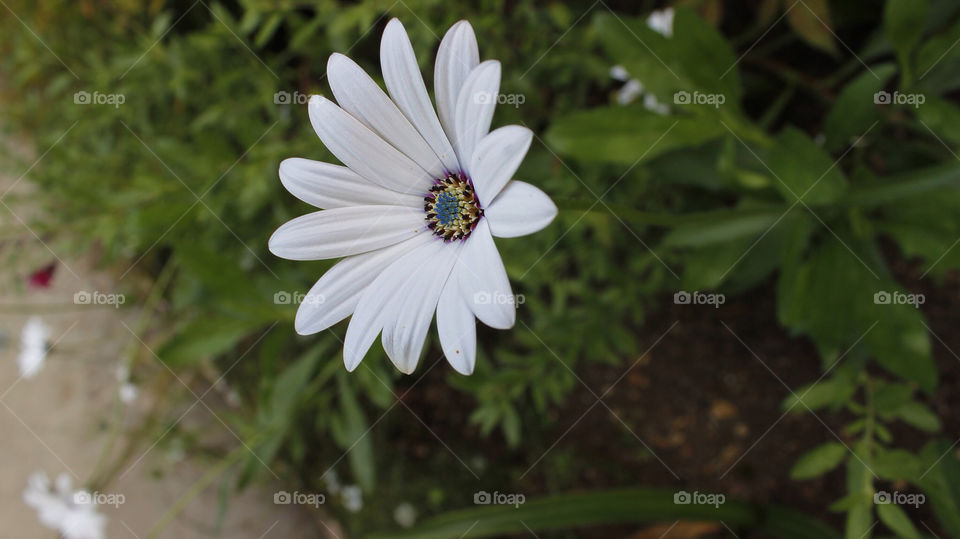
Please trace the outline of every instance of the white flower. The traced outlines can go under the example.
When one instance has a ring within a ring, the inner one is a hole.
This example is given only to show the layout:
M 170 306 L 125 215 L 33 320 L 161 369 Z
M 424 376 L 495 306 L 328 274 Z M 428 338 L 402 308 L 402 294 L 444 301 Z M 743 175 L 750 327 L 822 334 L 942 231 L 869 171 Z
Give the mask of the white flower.
M 644 96 L 643 104 L 646 109 L 661 115 L 667 115 L 670 110 L 669 105 L 659 102 L 654 95 L 649 93 Z
M 128 382 L 120 385 L 118 392 L 119 400 L 125 404 L 132 404 L 136 400 L 139 395 L 139 388 L 133 384 Z
M 616 98 L 618 104 L 622 105 L 626 105 L 634 101 L 638 96 L 642 95 L 644 88 L 641 82 L 637 79 L 632 78 L 627 80 L 625 84 L 617 91 Z
M 363 502 L 362 491 L 360 487 L 356 485 L 349 485 L 342 488 L 341 495 L 342 503 L 347 510 L 354 513 L 360 511 L 363 506 Z
M 672 37 L 673 33 L 673 25 L 675 12 L 673 8 L 667 8 L 655 11 L 650 14 L 647 19 L 647 26 L 653 30 L 667 37 Z
M 51 329 L 38 317 L 30 317 L 21 331 L 21 347 L 18 359 L 18 364 L 21 376 L 26 379 L 32 378 L 42 369 L 48 352 L 47 343 Z
M 395 521 L 402 527 L 407 528 L 411 527 L 415 524 L 417 517 L 417 513 L 415 507 L 408 502 L 401 502 L 395 509 L 393 515 Z
M 323 477 L 328 491 L 334 494 L 338 494 L 342 487 L 339 481 L 339 477 L 335 470 L 331 470 L 333 469 L 327 471 Z
M 610 68 L 609 72 L 610 76 L 616 80 L 624 82 L 628 81 L 630 77 L 629 73 L 624 66 L 620 65 L 615 65 Z
M 65 539 L 103 539 L 105 535 L 106 517 L 96 512 L 90 494 L 82 490 L 74 491 L 71 487 L 71 478 L 65 474 L 58 476 L 52 488 L 48 476 L 43 472 L 36 472 L 29 478 L 28 485 L 23 494 L 23 501 L 37 512 L 38 520 L 45 526 L 58 532 Z
M 355 62 L 340 54 L 332 54 L 327 65 L 328 80 L 339 105 L 317 95 L 309 100 L 311 124 L 325 145 L 345 166 L 294 158 L 281 163 L 279 174 L 284 186 L 298 198 L 325 210 L 302 216 L 282 225 L 268 241 L 275 255 L 299 261 L 345 257 L 317 281 L 300 306 L 294 323 L 298 334 L 315 334 L 352 315 L 344 343 L 345 368 L 354 371 L 380 332 L 384 349 L 398 369 L 409 374 L 416 368 L 434 312 L 443 352 L 453 367 L 465 375 L 473 372 L 476 353 L 476 318 L 493 328 L 506 329 L 514 326 L 516 313 L 510 284 L 493 237 L 517 237 L 535 232 L 550 224 L 558 209 L 544 192 L 527 183 L 511 179 L 532 141 L 532 131 L 514 124 L 489 132 L 500 83 L 500 63 L 494 60 L 480 62 L 473 28 L 464 20 L 454 25 L 441 41 L 435 64 L 436 112 L 431 102 L 408 37 L 399 19 L 390 20 L 381 40 L 381 66 L 389 96 Z

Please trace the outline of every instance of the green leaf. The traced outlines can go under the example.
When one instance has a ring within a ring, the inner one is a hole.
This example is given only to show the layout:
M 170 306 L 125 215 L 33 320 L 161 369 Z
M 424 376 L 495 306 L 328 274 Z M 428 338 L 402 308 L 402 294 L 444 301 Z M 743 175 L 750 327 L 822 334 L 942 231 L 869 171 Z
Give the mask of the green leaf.
M 795 512 L 770 506 L 758 506 L 727 499 L 721 505 L 675 503 L 675 498 L 679 493 L 673 490 L 645 488 L 630 488 L 568 494 L 559 494 L 526 501 L 520 505 L 488 505 L 452 511 L 432 518 L 407 531 L 376 534 L 372 537 L 382 539 L 445 539 L 465 536 L 469 531 L 469 537 L 501 537 L 514 534 L 520 535 L 555 530 L 569 530 L 593 526 L 626 523 L 641 523 L 679 520 L 720 521 L 733 528 L 752 527 L 765 535 L 787 539 L 818 537 L 829 539 L 839 537 L 836 532 L 818 521 Z
M 789 126 L 780 135 L 775 146 L 770 152 L 766 160 L 767 164 L 776 176 L 773 183 L 787 202 L 792 203 L 801 198 L 807 204 L 812 206 L 829 204 L 838 201 L 845 191 L 846 181 L 843 174 L 834 159 L 802 132 Z
M 898 534 L 898 536 L 910 539 L 918 539 L 921 537 L 919 533 L 905 513 L 900 507 L 894 504 L 878 504 L 876 508 L 879 519 L 891 530 Z
M 734 214 L 725 219 L 716 221 L 708 226 L 702 224 L 681 226 L 674 228 L 664 239 L 664 245 L 674 247 L 701 247 L 746 238 L 754 238 L 766 231 L 777 221 L 780 215 L 774 212 L 758 214 L 754 212 L 746 213 L 740 215 Z
M 918 402 L 908 402 L 899 408 L 895 413 L 901 420 L 918 429 L 928 432 L 935 432 L 939 431 L 941 427 L 941 423 L 936 414 L 924 405 Z
M 880 364 L 889 371 L 907 380 L 915 381 L 925 392 L 932 392 L 937 385 L 938 373 L 932 356 L 930 339 L 920 311 L 912 306 L 903 304 L 894 305 L 870 303 L 867 317 L 875 318 L 876 324 L 872 330 L 867 333 L 863 340 Z M 880 291 L 903 293 L 888 284 L 885 288 L 880 288 Z M 880 282 L 880 287 L 884 287 L 884 283 Z
M 837 52 L 830 24 L 831 19 L 829 5 L 827 0 L 806 0 L 798 3 L 786 3 L 788 8 L 787 19 L 791 27 L 809 44 L 824 51 L 832 53 Z
M 924 126 L 943 138 L 945 143 L 952 143 L 954 150 L 960 146 L 960 108 L 946 100 L 935 96 L 927 96 L 924 104 L 916 108 L 916 117 Z
M 172 367 L 182 366 L 195 363 L 203 359 L 211 358 L 227 352 L 237 345 L 242 339 L 262 326 L 263 322 L 255 320 L 226 318 L 221 316 L 209 316 L 191 322 L 160 348 L 158 355 L 164 362 Z
M 910 54 L 922 37 L 926 23 L 928 7 L 927 0 L 887 0 L 884 17 L 884 24 L 887 37 L 893 45 L 902 61 L 909 59 Z
M 871 467 L 873 471 L 882 478 L 889 481 L 915 480 L 915 478 L 923 474 L 924 468 L 926 467 L 919 457 L 908 451 L 900 449 L 884 450 L 878 448 Z
M 882 64 L 862 73 L 844 86 L 825 119 L 824 132 L 826 139 L 826 148 L 832 152 L 854 142 L 867 132 L 872 132 L 875 123 L 881 119 L 880 110 L 874 100 L 874 95 L 885 87 L 886 83 L 896 70 L 895 66 L 888 64 Z
M 337 376 L 340 403 L 339 436 L 335 436 L 337 443 L 347 454 L 352 472 L 359 485 L 368 493 L 373 491 L 376 478 L 373 442 L 369 432 L 369 423 L 354 393 L 346 374 L 342 370 Z
M 294 417 L 296 405 L 300 402 L 304 389 L 311 379 L 316 365 L 328 345 L 320 344 L 313 347 L 284 369 L 271 385 L 269 396 L 263 401 L 262 408 L 257 410 L 257 432 L 262 433 L 270 433 L 257 446 L 245 463 L 238 479 L 238 485 L 243 486 L 265 469 L 264 465 L 272 462 L 283 445 Z
M 948 536 L 960 537 L 960 464 L 954 451 L 954 444 L 952 440 L 934 440 L 923 447 L 920 453 L 920 458 L 923 462 L 923 471 L 914 480 L 929 498 L 929 504 Z
M 910 401 L 913 391 L 910 387 L 904 384 L 882 382 L 877 385 L 874 395 L 874 406 L 881 415 L 891 414 Z
M 943 30 L 934 35 L 919 46 L 915 53 L 917 79 L 916 88 L 927 95 L 935 95 L 954 88 L 960 80 L 960 64 L 957 60 L 960 56 L 960 48 L 954 46 L 960 38 L 960 20 L 957 20 Z
M 790 473 L 791 479 L 810 479 L 820 476 L 836 467 L 843 461 L 847 454 L 847 449 L 841 444 L 834 442 L 828 442 L 814 448 L 801 456 L 794 465 Z
M 663 102 L 667 102 L 677 89 L 690 89 L 691 84 L 679 78 L 677 63 L 674 59 L 670 39 L 649 28 L 644 19 L 618 16 L 606 10 L 600 10 L 593 20 L 593 28 L 599 42 L 611 61 L 623 65 L 632 77 L 643 81 L 645 91 L 650 92 Z
M 693 83 L 692 89 L 705 93 L 722 94 L 725 98 L 725 104 L 735 106 L 739 103 L 741 93 L 739 75 L 736 69 L 737 57 L 725 37 L 707 22 L 688 9 L 676 9 L 674 23 L 674 33 L 670 42 L 676 58 L 685 77 Z
M 880 183 L 866 187 L 861 187 L 851 190 L 849 198 L 850 204 L 866 208 L 875 207 L 893 202 L 901 203 L 906 199 L 943 191 L 960 186 L 960 167 L 955 162 L 919 170 L 909 171 L 887 179 Z
M 644 19 L 616 16 L 606 12 L 599 13 L 594 20 L 594 29 L 601 44 L 609 57 L 626 68 L 631 76 L 643 82 L 645 90 L 653 94 L 662 102 L 672 103 L 677 90 L 710 94 L 722 94 L 725 99 L 723 106 L 737 108 L 742 91 L 736 66 L 737 58 L 726 39 L 708 23 L 689 10 L 680 8 L 675 12 L 673 37 L 667 38 L 648 28 Z
M 676 117 L 662 116 L 646 110 L 641 104 L 622 107 L 604 107 L 570 114 L 557 120 L 548 130 L 545 136 L 546 141 L 558 153 L 588 162 L 607 162 L 631 165 L 650 159 L 669 150 L 689 146 L 695 146 L 719 136 L 723 128 L 718 122 L 696 117 Z
M 853 395 L 858 387 L 852 380 L 836 377 L 802 387 L 796 390 L 784 400 L 781 406 L 784 411 L 788 410 L 797 411 L 817 410 L 829 406 L 838 406 L 847 402 Z

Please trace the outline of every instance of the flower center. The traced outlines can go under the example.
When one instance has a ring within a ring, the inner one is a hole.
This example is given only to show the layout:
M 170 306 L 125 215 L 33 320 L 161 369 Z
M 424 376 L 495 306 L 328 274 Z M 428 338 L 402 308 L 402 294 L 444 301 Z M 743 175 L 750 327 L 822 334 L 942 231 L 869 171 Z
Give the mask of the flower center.
M 454 173 L 442 179 L 438 179 L 425 198 L 426 203 L 424 208 L 428 225 L 435 235 L 444 239 L 444 241 L 465 240 L 472 232 L 483 215 L 482 209 L 471 181 L 463 173 Z

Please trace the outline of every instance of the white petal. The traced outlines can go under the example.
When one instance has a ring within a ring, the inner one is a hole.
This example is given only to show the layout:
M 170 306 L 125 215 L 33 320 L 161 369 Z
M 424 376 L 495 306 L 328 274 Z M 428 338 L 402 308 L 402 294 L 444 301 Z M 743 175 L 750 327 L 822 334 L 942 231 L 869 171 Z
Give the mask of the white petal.
M 399 308 L 393 321 L 388 320 L 383 329 L 382 343 L 387 355 L 400 371 L 410 375 L 417 366 L 428 330 L 433 319 L 439 298 L 462 246 L 458 244 L 443 244 L 441 251 L 397 292 Z
M 462 167 L 469 167 L 476 144 L 488 133 L 497 100 L 501 74 L 500 62 L 489 60 L 480 64 L 470 72 L 458 95 L 454 122 L 456 135 L 452 141 Z
M 394 320 L 400 307 L 398 291 L 403 290 L 406 283 L 412 278 L 417 277 L 422 268 L 428 264 L 444 245 L 439 241 L 430 241 L 403 255 L 387 267 L 367 288 L 363 293 L 351 319 L 344 341 L 344 358 L 346 369 L 352 372 L 359 364 L 386 323 Z
M 356 173 L 377 185 L 403 193 L 419 194 L 428 189 L 433 179 L 430 174 L 351 115 L 330 101 L 320 96 L 315 95 L 310 98 L 309 107 L 310 118 L 314 129 L 323 142 L 333 154 Z
M 445 170 L 443 164 L 438 160 L 436 155 L 420 134 L 380 87 L 362 68 L 349 58 L 341 54 L 335 53 L 328 59 L 327 72 L 330 86 L 340 106 L 399 150 L 436 178 L 443 177 Z
M 307 203 L 320 208 L 327 209 L 361 205 L 390 205 L 420 207 L 423 203 L 422 197 L 400 193 L 372 184 L 348 168 L 339 165 L 300 158 L 290 158 L 281 162 L 279 169 L 279 176 L 284 187 L 293 195 Z
M 447 171 L 455 171 L 460 168 L 451 144 L 443 130 L 428 95 L 413 48 L 401 22 L 394 17 L 387 25 L 382 38 L 380 51 L 381 65 L 385 83 L 391 96 L 399 108 L 424 138 Z
M 440 44 L 436 57 L 434 75 L 435 95 L 440 122 L 448 138 L 452 140 L 456 138 L 455 125 L 456 106 L 459 93 L 470 72 L 479 64 L 479 56 L 477 42 L 472 26 L 466 21 L 459 21 L 448 30 Z
M 485 217 L 489 222 L 491 232 L 494 236 L 507 238 L 522 236 L 536 232 L 546 227 L 557 215 L 558 209 L 548 195 L 538 188 L 528 183 L 515 180 L 508 184 L 489 207 L 485 208 Z
M 499 329 L 508 329 L 514 325 L 516 314 L 515 304 L 506 271 L 489 229 L 486 219 L 482 219 L 471 235 L 465 242 L 460 258 L 455 269 L 460 285 L 461 296 L 479 320 L 488 326 Z
M 449 363 L 459 373 L 469 376 L 473 372 L 476 360 L 476 319 L 469 306 L 462 296 L 457 282 L 452 277 L 444 287 L 437 306 L 437 328 L 442 348 Z
M 287 222 L 275 231 L 268 243 L 270 251 L 277 256 L 292 260 L 319 260 L 353 255 L 392 245 L 420 234 L 431 234 L 426 227 L 422 210 L 407 207 L 391 206 L 355 206 L 320 211 L 304 215 Z
M 322 331 L 339 322 L 354 312 L 363 292 L 383 271 L 387 267 L 401 256 L 428 241 L 434 241 L 429 234 L 423 234 L 389 247 L 345 258 L 328 270 L 315 284 L 303 299 L 296 314 L 295 329 L 300 335 L 308 335 Z
M 470 164 L 470 176 L 473 181 L 481 206 L 485 207 L 492 202 L 500 191 L 513 176 L 524 158 L 532 140 L 533 132 L 523 126 L 509 125 L 495 130 L 482 138 L 477 145 Z

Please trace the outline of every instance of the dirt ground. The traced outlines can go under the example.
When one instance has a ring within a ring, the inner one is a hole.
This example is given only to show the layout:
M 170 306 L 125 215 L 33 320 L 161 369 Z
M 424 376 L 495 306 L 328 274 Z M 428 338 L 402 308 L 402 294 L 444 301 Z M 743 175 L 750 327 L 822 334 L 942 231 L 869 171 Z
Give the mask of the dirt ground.
M 582 379 L 560 408 L 552 409 L 546 419 L 524 421 L 525 425 L 544 425 L 541 431 L 524 433 L 523 447 L 507 448 L 498 432 L 486 438 L 467 422 L 475 403 L 445 383 L 443 369 L 435 369 L 409 394 L 407 405 L 450 444 L 450 451 L 436 445 L 434 436 L 415 419 L 399 414 L 394 429 L 397 450 L 429 469 L 444 469 L 466 482 L 475 484 L 452 454 L 468 461 L 479 453 L 503 470 L 495 484 L 508 485 L 530 497 L 552 491 L 584 490 L 643 485 L 721 493 L 731 498 L 774 504 L 803 511 L 842 531 L 844 516 L 826 509 L 845 492 L 843 467 L 813 480 L 795 481 L 788 474 L 799 455 L 822 443 L 840 438 L 849 445 L 854 440 L 842 430 L 852 417 L 839 413 L 783 413 L 781 402 L 795 389 L 817 380 L 822 372 L 819 356 L 809 340 L 791 336 L 776 323 L 775 288 L 772 283 L 724 303 L 718 310 L 710 306 L 674 305 L 669 296 L 658 298 L 661 306 L 639 332 L 640 342 L 653 347 L 631 367 L 632 360 L 618 365 L 581 364 L 576 373 Z M 935 396 L 923 399 L 943 420 L 943 431 L 931 436 L 900 423 L 891 425 L 895 446 L 915 450 L 936 436 L 953 441 L 960 437 L 960 358 L 960 335 L 956 331 L 956 298 L 960 296 L 960 276 L 952 275 L 939 284 L 920 277 L 925 266 L 900 260 L 893 263 L 894 274 L 910 292 L 923 293 L 928 300 L 922 307 L 932 334 L 931 340 L 941 379 Z M 671 523 L 662 525 L 582 529 L 576 537 L 660 537 Z M 727 529 L 685 525 L 669 530 L 669 537 L 727 536 Z M 944 537 L 928 507 L 908 511 L 909 515 Z M 878 482 L 877 488 L 910 488 Z M 604 406 L 596 405 L 597 395 L 603 395 Z M 892 260 L 898 260 L 897 252 L 887 249 Z

